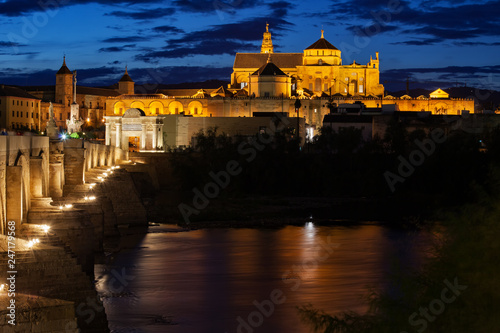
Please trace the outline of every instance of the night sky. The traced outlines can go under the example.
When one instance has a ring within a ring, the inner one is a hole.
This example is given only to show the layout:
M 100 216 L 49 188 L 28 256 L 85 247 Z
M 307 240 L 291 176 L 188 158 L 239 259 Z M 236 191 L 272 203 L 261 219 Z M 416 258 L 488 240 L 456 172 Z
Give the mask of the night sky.
M 389 90 L 403 90 L 407 76 L 411 77 L 412 87 L 446 87 L 458 84 L 500 90 L 500 1 L 460 0 L 449 1 L 427 0 L 404 1 L 390 0 L 303 1 L 183 0 L 165 1 L 129 0 L 0 0 L 0 82 L 7 84 L 32 85 L 55 84 L 54 74 L 61 66 L 63 55 L 66 55 L 69 69 L 78 71 L 79 84 L 93 86 L 110 85 L 120 79 L 126 65 L 135 83 L 178 83 L 218 79 L 229 80 L 235 52 L 259 52 L 265 25 L 269 21 L 276 52 L 301 52 L 319 38 L 321 29 L 325 29 L 325 38 L 342 51 L 344 65 L 355 61 L 364 65 L 379 50 L 381 62 L 381 80 Z

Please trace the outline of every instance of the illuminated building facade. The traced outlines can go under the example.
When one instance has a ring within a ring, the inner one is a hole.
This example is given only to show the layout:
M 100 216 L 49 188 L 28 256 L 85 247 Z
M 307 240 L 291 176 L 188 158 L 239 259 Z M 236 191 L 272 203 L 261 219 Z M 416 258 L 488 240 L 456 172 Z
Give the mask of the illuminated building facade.
M 379 55 L 377 51 L 375 59 L 371 59 L 367 65 L 361 65 L 355 62 L 349 65 L 342 65 L 341 51 L 334 46 L 324 38 L 324 31 L 321 32 L 321 38 L 307 48 L 301 53 L 274 53 L 269 25 L 267 25 L 264 35 L 260 53 L 236 53 L 231 80 L 230 88 L 237 89 L 245 88 L 250 83 L 251 88 L 253 74 L 261 68 L 267 59 L 271 59 L 274 64 L 290 77 L 292 93 L 301 96 L 311 97 L 315 96 L 320 97 L 327 94 L 329 96 L 337 94 L 347 96 L 379 96 L 384 94 L 384 87 L 379 82 Z
M 66 120 L 71 119 L 71 104 L 73 103 L 74 95 L 73 77 L 77 74 L 71 71 L 67 66 L 64 57 L 63 64 L 56 74 L 56 81 L 55 86 L 30 86 L 24 88 L 27 92 L 42 100 L 41 107 L 41 130 L 45 129 L 46 124 L 49 119 L 49 102 L 53 102 L 55 122 L 58 127 L 62 129 L 66 129 Z M 103 118 L 105 114 L 106 106 L 106 102 L 108 98 L 130 92 L 129 88 L 134 83 L 129 81 L 123 82 L 120 81 L 118 89 L 97 88 L 80 86 L 76 86 L 76 103 L 78 104 L 80 116 L 87 127 L 92 127 L 97 128 L 103 125 Z M 126 70 L 124 78 L 129 77 Z
M 40 113 L 42 100 L 28 93 L 24 90 L 16 87 L 1 85 L 0 88 L 0 129 L 11 130 L 23 129 L 24 130 L 39 130 L 41 125 Z

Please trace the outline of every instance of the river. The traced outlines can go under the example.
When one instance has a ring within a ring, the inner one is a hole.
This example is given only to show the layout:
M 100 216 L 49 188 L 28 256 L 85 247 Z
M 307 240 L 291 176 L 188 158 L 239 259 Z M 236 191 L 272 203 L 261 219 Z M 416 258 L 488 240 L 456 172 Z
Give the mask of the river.
M 106 264 L 96 265 L 97 288 L 103 299 L 111 332 L 234 333 L 304 333 L 312 331 L 300 320 L 296 307 L 309 303 L 332 314 L 350 310 L 362 312 L 368 309 L 364 300 L 371 288 L 390 288 L 389 277 L 397 260 L 415 267 L 421 262 L 431 237 L 427 232 L 401 230 L 370 223 L 353 226 L 317 226 L 310 221 L 303 226 L 288 226 L 276 229 L 208 229 L 180 232 L 174 226 L 162 225 L 150 228 L 148 233 L 137 238 L 135 245 L 108 256 Z

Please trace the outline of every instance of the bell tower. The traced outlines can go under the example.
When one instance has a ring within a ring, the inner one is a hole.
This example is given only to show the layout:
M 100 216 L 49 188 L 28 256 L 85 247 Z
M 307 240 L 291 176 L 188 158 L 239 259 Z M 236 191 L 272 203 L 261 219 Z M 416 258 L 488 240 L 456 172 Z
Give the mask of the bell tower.
M 73 91 L 73 74 L 66 65 L 65 58 L 64 56 L 63 60 L 63 64 L 59 70 L 56 74 L 55 99 L 54 103 L 61 103 L 66 107 L 70 105 L 72 100 Z
M 261 53 L 273 53 L 274 51 L 271 35 L 271 34 L 269 31 L 269 25 L 267 22 L 266 27 L 266 32 L 264 32 L 263 36 L 263 40 L 261 49 Z
M 127 66 L 126 66 L 124 75 L 122 77 L 119 82 L 119 86 L 118 90 L 120 94 L 127 94 L 131 95 L 134 94 L 135 84 L 131 77 L 129 75 Z

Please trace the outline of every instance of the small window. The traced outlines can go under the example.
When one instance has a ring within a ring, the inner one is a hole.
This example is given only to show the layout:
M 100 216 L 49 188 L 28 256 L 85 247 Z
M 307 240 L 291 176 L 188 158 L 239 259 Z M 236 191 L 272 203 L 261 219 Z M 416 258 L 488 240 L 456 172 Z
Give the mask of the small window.
M 39 118 L 39 114 L 37 112 L 36 117 L 37 120 Z
M 67 114 L 67 119 L 70 120 L 70 117 L 71 115 L 69 111 Z
M 318 64 L 318 65 L 322 66 L 320 65 L 323 65 L 323 60 L 321 59 L 319 59 Z
M 12 117 L 16 116 L 15 115 L 15 111 L 12 111 Z
M 17 117 L 19 117 L 19 111 L 17 111 L 16 114 Z
M 62 100 L 59 100 L 59 104 L 62 104 Z
M 34 116 L 34 113 L 32 111 L 31 113 L 31 117 L 33 120 Z
M 198 108 L 194 108 L 194 114 L 198 114 Z
M 178 114 L 179 112 L 179 108 L 175 108 L 175 114 Z
M 159 110 L 161 109 L 157 108 L 156 109 L 156 114 L 159 114 Z
M 363 85 L 359 85 L 359 93 L 364 93 L 364 86 Z
M 21 101 L 21 106 L 23 106 L 23 101 Z
M 92 108 L 92 102 L 89 102 L 89 108 Z
M 34 103 L 32 101 L 32 107 L 34 107 Z
M 17 101 L 17 106 L 19 106 L 19 101 Z
M 46 119 L 49 119 L 49 113 L 46 113 Z
M 62 113 L 60 113 L 59 116 L 59 120 L 62 120 Z

